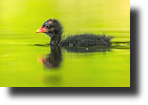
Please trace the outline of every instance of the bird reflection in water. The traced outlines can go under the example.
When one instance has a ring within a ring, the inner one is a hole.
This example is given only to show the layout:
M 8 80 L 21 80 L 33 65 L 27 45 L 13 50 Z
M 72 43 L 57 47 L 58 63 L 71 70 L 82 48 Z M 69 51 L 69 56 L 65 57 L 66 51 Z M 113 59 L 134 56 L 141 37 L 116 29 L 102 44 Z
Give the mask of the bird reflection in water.
M 88 47 L 64 47 L 64 49 L 68 52 L 81 53 L 88 53 L 101 52 L 106 52 L 111 51 L 111 48 L 109 46 L 105 46 L 101 45 L 102 46 Z
M 45 57 L 41 56 L 40 58 L 40 62 L 42 62 L 45 68 L 50 69 L 56 68 L 60 67 L 60 65 L 62 61 L 62 55 L 61 48 L 58 46 L 50 46 L 51 51 L 50 53 L 45 55 Z M 111 48 L 110 47 L 102 46 L 98 46 L 96 47 L 63 47 L 67 52 L 82 53 L 87 53 L 100 52 L 104 52 L 111 51 Z
M 48 55 L 47 53 L 45 57 L 41 57 L 40 60 L 43 64 L 45 68 L 49 69 L 58 68 L 59 67 L 62 60 L 62 56 L 60 47 L 58 46 L 50 46 L 51 51 Z

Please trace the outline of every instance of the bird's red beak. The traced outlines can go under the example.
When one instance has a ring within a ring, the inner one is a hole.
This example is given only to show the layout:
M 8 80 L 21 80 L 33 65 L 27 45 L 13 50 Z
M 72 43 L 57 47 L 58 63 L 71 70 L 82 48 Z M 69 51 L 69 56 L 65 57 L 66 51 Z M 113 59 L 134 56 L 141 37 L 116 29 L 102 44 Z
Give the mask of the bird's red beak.
M 36 29 L 36 33 L 41 33 L 45 32 L 45 28 L 42 27 L 37 30 Z

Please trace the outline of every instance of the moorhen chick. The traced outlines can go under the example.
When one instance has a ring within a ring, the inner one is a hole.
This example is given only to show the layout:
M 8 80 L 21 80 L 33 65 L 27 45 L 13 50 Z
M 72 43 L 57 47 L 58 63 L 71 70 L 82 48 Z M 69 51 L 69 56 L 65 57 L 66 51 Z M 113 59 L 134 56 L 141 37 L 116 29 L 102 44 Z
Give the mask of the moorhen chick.
M 50 45 L 57 46 L 77 46 L 82 47 L 91 46 L 106 45 L 111 45 L 111 41 L 110 40 L 114 37 L 112 36 L 107 36 L 107 38 L 105 34 L 99 35 L 98 33 L 97 35 L 93 34 L 79 34 L 67 37 L 65 40 L 61 40 L 61 36 L 63 32 L 63 28 L 59 21 L 55 19 L 50 19 L 46 21 L 42 26 L 42 27 L 37 30 L 36 33 L 45 33 L 51 38 L 50 43 Z

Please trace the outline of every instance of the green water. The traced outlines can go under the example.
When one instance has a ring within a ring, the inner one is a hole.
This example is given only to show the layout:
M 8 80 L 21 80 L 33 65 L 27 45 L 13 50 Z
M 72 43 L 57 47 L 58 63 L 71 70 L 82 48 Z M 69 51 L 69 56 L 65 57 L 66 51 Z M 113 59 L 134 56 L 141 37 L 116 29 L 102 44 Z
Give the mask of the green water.
M 63 0 L 1 0 L 0 3 L 0 87 L 13 87 L 17 86 L 22 87 L 77 87 L 130 87 L 130 0 Z M 78 33 L 103 33 L 116 37 L 112 40 L 113 44 L 111 47 L 99 47 L 77 48 L 70 48 L 70 51 L 65 48 L 60 48 L 61 52 L 61 61 L 58 67 L 50 69 L 44 67 L 44 66 L 40 61 L 40 57 L 46 57 L 46 54 L 51 54 L 50 46 L 43 46 L 50 42 L 50 38 L 42 33 L 38 34 L 35 33 L 36 30 L 41 27 L 44 22 L 50 18 L 55 18 L 59 20 L 62 24 L 64 28 L 63 36 L 66 36 Z M 82 49 L 88 52 L 82 52 L 76 49 Z M 89 52 L 91 48 L 96 51 Z

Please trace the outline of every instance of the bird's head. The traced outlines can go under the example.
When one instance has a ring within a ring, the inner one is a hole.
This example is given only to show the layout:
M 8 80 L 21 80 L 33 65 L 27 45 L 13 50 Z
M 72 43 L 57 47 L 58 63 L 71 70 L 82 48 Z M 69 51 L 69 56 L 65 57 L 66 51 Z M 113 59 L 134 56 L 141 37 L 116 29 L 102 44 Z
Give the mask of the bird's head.
M 62 32 L 62 27 L 60 23 L 59 24 L 58 20 L 54 19 L 50 19 L 46 21 L 42 26 L 42 27 L 37 30 L 36 29 L 36 33 L 47 33 L 45 34 L 56 33 L 54 34 L 58 33 L 56 34 L 62 34 L 63 30 Z

